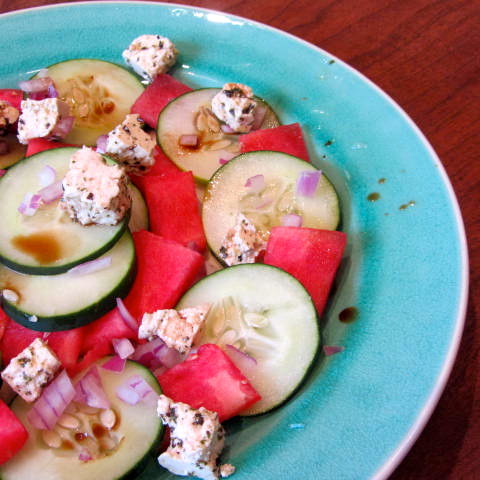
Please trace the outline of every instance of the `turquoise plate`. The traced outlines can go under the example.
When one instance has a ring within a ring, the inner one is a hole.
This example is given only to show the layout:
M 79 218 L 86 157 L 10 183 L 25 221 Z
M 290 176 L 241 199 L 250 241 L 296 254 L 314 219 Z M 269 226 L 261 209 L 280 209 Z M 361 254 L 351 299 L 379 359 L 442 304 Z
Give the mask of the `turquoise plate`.
M 416 126 L 396 104 L 368 80 L 332 55 L 288 34 L 248 20 L 216 12 L 177 5 L 140 2 L 86 2 L 14 12 L 0 16 L 0 28 L 7 41 L 0 44 L 0 87 L 14 87 L 30 73 L 55 62 L 75 57 L 94 57 L 122 64 L 121 52 L 136 35 L 155 32 L 171 38 L 181 52 L 174 76 L 194 87 L 222 85 L 226 80 L 247 83 L 276 109 L 284 123 L 301 122 L 316 164 L 324 170 L 337 186 L 343 206 L 343 227 L 349 236 L 347 254 L 338 278 L 338 285 L 325 313 L 324 343 L 344 346 L 344 352 L 320 358 L 300 391 L 280 409 L 260 417 L 234 420 L 227 425 L 229 437 L 224 459 L 237 466 L 236 480 L 260 478 L 266 480 L 335 478 L 340 479 L 386 479 L 414 442 L 434 408 L 450 372 L 462 333 L 467 293 L 467 256 L 463 225 L 455 196 L 439 159 Z M 358 308 L 357 320 L 347 324 L 339 321 L 339 312 L 351 306 Z M 162 479 L 171 477 L 153 464 L 142 478 Z

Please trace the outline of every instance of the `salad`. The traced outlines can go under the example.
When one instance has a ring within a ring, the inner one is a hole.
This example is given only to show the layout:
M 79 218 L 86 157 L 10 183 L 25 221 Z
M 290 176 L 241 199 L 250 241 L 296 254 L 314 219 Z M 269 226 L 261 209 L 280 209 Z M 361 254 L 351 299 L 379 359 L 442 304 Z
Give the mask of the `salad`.
M 317 357 L 320 347 L 319 320 L 325 305 L 348 239 L 339 229 L 341 215 L 337 192 L 325 174 L 311 164 L 300 124 L 282 125 L 273 107 L 241 83 L 230 82 L 216 88 L 192 89 L 169 74 L 178 53 L 172 41 L 158 35 L 141 35 L 122 53 L 128 68 L 96 59 L 70 59 L 47 67 L 17 89 L 0 89 L 1 156 L 0 213 L 5 225 L 0 234 L 0 258 L 2 383 L 0 450 L 0 474 L 3 479 L 64 478 L 75 468 L 74 478 L 122 478 L 140 473 L 151 456 L 173 473 L 211 479 L 233 475 L 235 467 L 221 461 L 226 432 L 222 424 L 233 417 L 263 414 L 284 404 L 299 387 Z

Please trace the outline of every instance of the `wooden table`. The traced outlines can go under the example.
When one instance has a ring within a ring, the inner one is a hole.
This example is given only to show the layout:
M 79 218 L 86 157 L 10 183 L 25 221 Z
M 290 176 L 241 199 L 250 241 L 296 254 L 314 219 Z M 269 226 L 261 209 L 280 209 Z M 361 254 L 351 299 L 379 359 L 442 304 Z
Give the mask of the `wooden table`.
M 289 32 L 327 50 L 359 70 L 393 97 L 408 113 L 427 137 L 443 162 L 458 197 L 465 221 L 470 249 L 471 283 L 465 331 L 456 363 L 444 393 L 430 421 L 409 453 L 392 476 L 390 480 L 480 480 L 480 324 L 480 248 L 474 248 L 480 244 L 480 80 L 480 2 L 475 0 L 195 0 L 182 3 L 219 10 L 253 19 Z M 0 0 L 0 13 L 48 3 L 40 0 Z

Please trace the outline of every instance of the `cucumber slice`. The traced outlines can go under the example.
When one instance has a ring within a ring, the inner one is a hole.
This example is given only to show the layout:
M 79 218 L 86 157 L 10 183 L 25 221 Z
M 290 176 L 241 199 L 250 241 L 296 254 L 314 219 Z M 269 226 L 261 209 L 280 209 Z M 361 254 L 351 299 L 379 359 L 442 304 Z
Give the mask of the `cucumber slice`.
M 253 222 L 260 231 L 267 235 L 272 227 L 280 225 L 284 215 L 292 213 L 300 215 L 303 221 L 301 226 L 306 227 L 333 230 L 337 228 L 340 218 L 339 199 L 333 186 L 323 173 L 320 178 L 315 194 L 311 197 L 301 197 L 295 193 L 297 180 L 302 171 L 314 172 L 318 170 L 312 165 L 299 158 L 279 152 L 257 151 L 239 155 L 220 168 L 213 176 L 207 187 L 203 202 L 202 217 L 207 240 L 210 248 L 222 263 L 219 250 L 228 230 L 235 225 L 238 213 L 242 213 Z M 263 175 L 265 187 L 256 192 L 245 186 L 248 179 L 257 175 Z
M 187 171 L 191 170 L 198 181 L 207 182 L 215 171 L 220 167 L 220 158 L 230 159 L 233 154 L 239 153 L 240 147 L 237 139 L 239 135 L 223 134 L 219 128 L 219 124 L 212 129 L 208 127 L 208 115 L 200 111 L 205 107 L 210 108 L 211 100 L 221 89 L 215 88 L 206 88 L 185 93 L 172 101 L 164 108 L 159 117 L 157 128 L 157 141 L 167 156 L 181 169 Z M 255 96 L 256 101 L 267 109 L 261 128 L 271 128 L 279 125 L 278 118 L 269 105 Z M 180 146 L 179 141 L 181 135 L 197 134 L 200 139 L 200 145 L 194 149 Z
M 71 405 L 73 416 L 81 421 L 83 425 L 93 425 L 78 431 L 59 428 L 64 439 L 60 448 L 56 449 L 48 447 L 42 437 L 42 432 L 31 426 L 27 418 L 31 405 L 17 397 L 11 408 L 29 432 L 27 443 L 15 457 L 0 467 L 0 477 L 4 480 L 57 480 L 71 478 L 77 480 L 110 480 L 122 478 L 133 478 L 141 472 L 149 459 L 154 457 L 163 432 L 162 422 L 156 413 L 156 405 L 150 405 L 143 402 L 131 406 L 117 398 L 116 391 L 120 385 L 134 375 L 141 375 L 157 393 L 161 393 L 158 381 L 148 369 L 135 362 L 129 360 L 121 374 L 98 368 L 102 383 L 117 418 L 115 425 L 109 432 L 103 427 L 98 414 L 87 414 L 81 411 L 81 407 L 74 403 L 75 411 Z M 83 431 L 98 433 L 90 436 L 95 443 L 110 436 L 115 440 L 123 437 L 118 446 L 104 456 L 84 463 L 78 459 L 80 445 L 75 439 L 75 434 Z M 97 364 L 103 363 L 106 358 Z
M 87 324 L 111 310 L 116 304 L 115 297 L 124 297 L 128 292 L 133 282 L 135 274 L 135 251 L 133 242 L 130 232 L 126 231 L 120 241 L 100 258 L 110 257 L 111 262 L 108 267 L 89 274 L 80 275 L 66 272 L 62 274 L 45 276 L 20 274 L 5 267 L 0 266 L 0 290 L 6 289 L 15 292 L 18 296 L 18 300 L 12 301 L 9 296 L 4 294 L 2 304 L 6 313 L 17 322 L 33 330 L 44 331 L 54 331 L 71 329 Z
M 53 80 L 60 98 L 68 104 L 75 119 L 74 127 L 65 140 L 68 143 L 83 145 L 95 145 L 97 138 L 101 135 L 107 133 L 124 120 L 134 102 L 142 92 L 144 88 L 138 77 L 121 66 L 105 61 L 94 59 L 73 59 L 54 64 L 48 67 L 48 74 Z
M 319 328 L 315 309 L 310 297 L 302 285 L 292 276 L 278 268 L 261 264 L 245 264 L 231 267 L 218 271 L 202 279 L 183 296 L 176 308 L 192 307 L 204 303 L 212 304 L 199 340 L 195 344 L 215 343 L 221 346 L 230 344 L 253 357 L 258 363 L 247 372 L 243 372 L 263 398 L 242 414 L 251 415 L 265 412 L 285 402 L 299 386 L 313 362 L 319 347 L 320 339 Z
M 148 209 L 147 205 L 143 196 L 137 187 L 130 183 L 129 187 L 132 200 L 132 203 L 129 222 L 128 226 L 131 233 L 141 230 L 148 230 L 149 226 L 149 220 Z
M 75 265 L 97 257 L 112 247 L 122 235 L 128 224 L 127 218 L 115 226 L 92 225 L 87 227 L 72 221 L 59 206 L 59 200 L 43 206 L 32 216 L 21 215 L 17 210 L 27 192 L 36 193 L 40 188 L 38 174 L 47 164 L 57 171 L 57 179 L 62 179 L 68 169 L 70 157 L 78 149 L 67 147 L 44 151 L 23 160 L 9 169 L 0 181 L 0 217 L 2 221 L 0 232 L 0 262 L 22 273 L 49 275 L 65 272 Z
M 6 136 L 0 137 L 2 141 L 6 142 L 8 150 L 7 153 L 0 155 L 0 169 L 4 169 L 10 167 L 16 163 L 24 157 L 27 149 L 27 146 L 19 143 L 16 135 L 12 133 L 8 133 Z

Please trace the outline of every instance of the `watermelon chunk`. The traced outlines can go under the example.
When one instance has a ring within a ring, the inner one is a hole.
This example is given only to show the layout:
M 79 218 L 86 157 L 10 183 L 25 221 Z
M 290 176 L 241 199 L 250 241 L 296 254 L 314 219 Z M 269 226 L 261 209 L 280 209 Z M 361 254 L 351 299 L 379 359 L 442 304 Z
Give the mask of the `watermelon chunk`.
M 27 149 L 25 156 L 27 157 L 43 151 L 56 148 L 67 147 L 78 147 L 77 145 L 62 143 L 57 141 L 49 140 L 45 138 L 36 138 L 32 139 L 28 142 Z
M 126 323 L 121 316 L 117 308 L 115 308 L 100 318 L 89 324 L 84 327 L 84 340 L 81 348 L 82 354 L 91 350 L 98 350 L 104 352 L 105 355 L 114 352 L 111 343 L 113 338 L 126 338 L 133 339 L 137 337 L 137 332 L 132 330 Z
M 197 280 L 204 270 L 204 259 L 202 255 L 173 241 L 166 239 L 147 231 L 143 230 L 134 233 L 133 235 L 137 256 L 137 274 L 133 287 L 123 302 L 135 319 L 140 320 L 145 312 L 152 312 L 159 309 L 173 308 L 183 293 Z
M 195 354 L 191 354 L 184 362 L 180 363 L 159 375 L 158 379 L 164 394 L 176 402 L 186 403 L 194 408 L 202 407 L 218 413 L 221 422 L 237 415 L 261 399 L 259 394 L 221 348 L 213 344 L 203 344 Z
M 20 111 L 21 109 L 21 102 L 23 99 L 23 91 L 16 89 L 0 89 L 0 100 L 5 101 L 15 108 Z
M 296 227 L 273 227 L 268 241 L 264 259 L 264 263 L 282 268 L 300 281 L 312 297 L 319 316 L 323 312 L 335 275 L 343 255 L 347 240 L 347 236 L 344 232 Z
M 16 356 L 33 342 L 37 338 L 42 338 L 50 347 L 64 367 L 70 372 L 72 368 L 76 365 L 80 352 L 84 333 L 83 328 L 47 333 L 31 330 L 23 326 L 8 318 L 3 336 L 0 341 L 0 349 L 5 366 Z
M 269 150 L 283 152 L 297 157 L 309 162 L 310 158 L 301 127 L 297 122 L 289 125 L 283 125 L 273 128 L 256 130 L 240 136 L 239 139 L 242 153 L 260 150 Z
M 202 252 L 206 246 L 206 241 L 201 218 L 199 205 L 196 193 L 194 180 L 192 172 L 180 172 L 159 176 L 147 176 L 143 178 L 141 190 L 145 197 L 148 206 L 150 226 L 150 231 L 167 239 L 174 240 L 183 245 Z
M 28 432 L 12 411 L 10 409 L 1 399 L 0 401 L 0 465 L 3 464 L 12 458 L 24 445 L 28 438 Z
M 151 128 L 156 128 L 158 117 L 161 111 L 170 101 L 182 94 L 191 90 L 191 88 L 175 79 L 175 78 L 167 74 L 160 74 L 147 87 L 138 98 L 133 105 L 131 109 L 131 113 L 137 113 Z
M 0 342 L 2 338 L 8 322 L 9 322 L 9 318 L 6 314 L 0 306 Z

